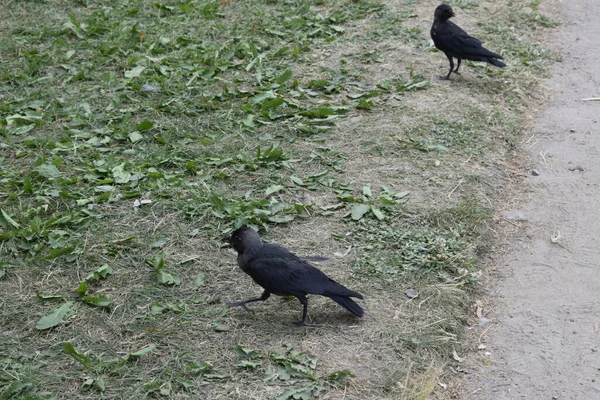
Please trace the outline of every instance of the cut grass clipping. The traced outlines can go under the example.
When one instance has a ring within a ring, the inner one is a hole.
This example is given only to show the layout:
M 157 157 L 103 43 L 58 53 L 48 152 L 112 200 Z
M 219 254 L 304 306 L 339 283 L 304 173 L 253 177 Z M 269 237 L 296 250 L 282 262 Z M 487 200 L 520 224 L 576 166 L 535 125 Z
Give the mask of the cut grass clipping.
M 509 68 L 500 71 L 472 62 L 450 82 L 439 82 L 448 61 L 427 43 L 434 3 L 427 1 L 376 2 L 361 0 L 291 1 L 12 1 L 2 1 L 0 90 L 0 399 L 167 398 L 255 399 L 366 398 L 419 399 L 450 396 L 451 366 L 466 347 L 464 333 L 478 278 L 477 256 L 488 247 L 493 206 L 504 195 L 510 174 L 506 166 L 519 140 L 537 78 L 555 57 L 536 43 L 556 22 L 538 10 L 539 2 L 452 1 L 463 26 L 505 57 Z M 365 295 L 366 317 L 358 321 L 331 302 L 315 296 L 310 299 L 310 317 L 317 326 L 299 329 L 290 325 L 302 311 L 295 300 L 275 298 L 252 306 L 254 313 L 227 309 L 221 302 L 255 296 L 261 292 L 235 265 L 235 259 L 217 239 L 242 223 L 261 229 L 265 240 L 282 244 L 301 256 L 322 256 L 333 260 L 319 265 L 327 274 Z

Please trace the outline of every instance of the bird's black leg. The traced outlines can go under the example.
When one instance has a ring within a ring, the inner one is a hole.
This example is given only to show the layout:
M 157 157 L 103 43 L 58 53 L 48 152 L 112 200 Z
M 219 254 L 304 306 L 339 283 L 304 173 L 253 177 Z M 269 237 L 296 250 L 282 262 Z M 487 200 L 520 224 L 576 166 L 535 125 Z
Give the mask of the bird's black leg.
M 449 80 L 450 76 L 453 71 L 454 67 L 454 63 L 452 57 L 448 55 L 446 55 L 449 61 L 450 67 L 450 68 L 449 72 L 445 78 L 443 78 L 441 79 Z
M 304 296 L 297 296 L 297 298 L 303 306 L 303 309 L 302 320 L 295 323 L 295 325 L 300 326 L 306 325 L 305 322 L 305 321 L 307 314 L 308 301 L 306 297 Z
M 245 305 L 252 302 L 260 301 L 264 301 L 267 300 L 270 296 L 271 293 L 269 291 L 265 290 L 260 297 L 254 298 L 249 299 L 237 302 L 225 302 L 226 305 L 230 307 L 242 307 L 247 311 L 249 311 L 254 312 Z
M 458 73 L 458 70 L 461 64 L 461 60 L 460 58 L 456 59 L 458 60 L 457 66 L 455 70 L 453 71 L 456 73 Z

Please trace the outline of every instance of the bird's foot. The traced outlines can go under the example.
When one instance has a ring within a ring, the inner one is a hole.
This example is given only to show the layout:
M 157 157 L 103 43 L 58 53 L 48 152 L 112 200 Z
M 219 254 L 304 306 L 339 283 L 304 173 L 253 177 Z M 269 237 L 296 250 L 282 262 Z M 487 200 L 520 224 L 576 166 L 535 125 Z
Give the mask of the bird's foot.
M 224 304 L 231 308 L 237 307 L 241 307 L 247 311 L 253 313 L 255 312 L 251 309 L 247 307 L 246 302 L 242 301 L 239 302 L 226 302 L 222 303 Z
M 448 76 L 440 76 L 439 79 L 442 80 L 450 80 L 450 77 Z

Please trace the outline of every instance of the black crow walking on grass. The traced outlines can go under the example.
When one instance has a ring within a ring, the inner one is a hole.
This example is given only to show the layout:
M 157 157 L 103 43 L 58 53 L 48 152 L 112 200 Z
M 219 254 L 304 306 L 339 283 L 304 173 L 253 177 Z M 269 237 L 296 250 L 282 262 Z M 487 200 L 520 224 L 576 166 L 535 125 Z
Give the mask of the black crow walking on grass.
M 232 303 L 226 303 L 231 307 L 243 307 L 247 309 L 246 304 L 251 302 L 267 300 L 273 294 L 280 296 L 295 296 L 303 306 L 302 320 L 295 324 L 304 325 L 306 321 L 308 301 L 306 297 L 309 293 L 328 297 L 358 317 L 363 317 L 364 311 L 351 297 L 362 299 L 362 295 L 346 288 L 330 278 L 318 269 L 288 251 L 284 248 L 276 245 L 262 243 L 259 234 L 247 227 L 242 227 L 233 232 L 230 236 L 224 238 L 238 253 L 237 262 L 240 268 L 265 290 L 260 297 Z
M 444 79 L 449 79 L 452 72 L 458 72 L 462 59 L 477 61 L 483 61 L 500 68 L 505 67 L 504 63 L 498 60 L 503 57 L 484 48 L 479 40 L 469 35 L 462 29 L 448 20 L 455 15 L 451 7 L 446 4 L 441 4 L 435 9 L 434 20 L 430 33 L 435 47 L 444 52 L 448 59 L 450 64 L 450 71 Z M 453 58 L 458 59 L 458 65 L 454 71 L 454 65 Z

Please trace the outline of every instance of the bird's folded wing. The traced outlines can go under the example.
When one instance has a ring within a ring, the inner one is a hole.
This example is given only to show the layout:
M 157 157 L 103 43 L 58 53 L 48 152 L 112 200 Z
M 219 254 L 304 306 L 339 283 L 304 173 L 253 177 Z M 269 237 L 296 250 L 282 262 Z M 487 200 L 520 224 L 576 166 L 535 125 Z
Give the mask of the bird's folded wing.
M 265 256 L 254 258 L 248 262 L 244 269 L 246 273 L 252 277 L 254 281 L 267 290 L 275 294 L 284 295 L 303 295 L 307 293 L 302 289 L 302 284 L 304 272 L 309 265 L 296 257 L 275 257 Z

